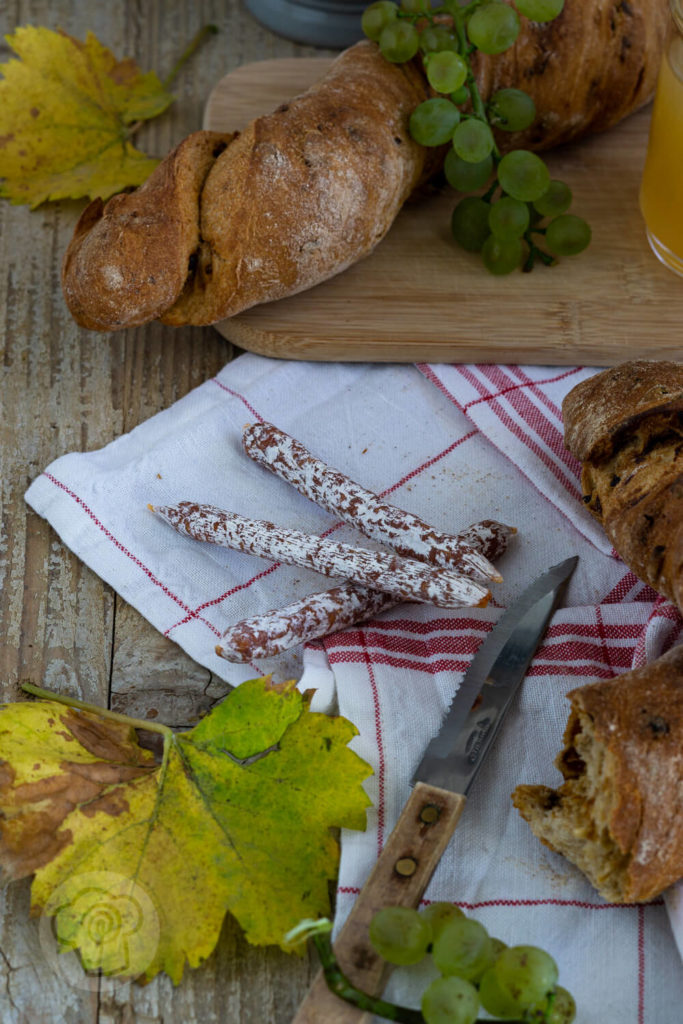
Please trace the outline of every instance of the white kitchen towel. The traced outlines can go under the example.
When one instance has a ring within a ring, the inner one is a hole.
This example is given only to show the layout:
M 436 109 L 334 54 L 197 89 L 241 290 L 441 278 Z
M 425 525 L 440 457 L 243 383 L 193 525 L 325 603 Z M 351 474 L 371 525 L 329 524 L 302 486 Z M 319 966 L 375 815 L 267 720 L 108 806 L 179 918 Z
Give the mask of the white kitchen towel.
M 316 707 L 325 708 L 337 697 L 341 711 L 362 730 L 355 742 L 376 770 L 371 784 L 375 806 L 367 833 L 344 835 L 340 881 L 339 921 L 405 798 L 410 771 L 433 731 L 476 646 L 503 609 L 533 577 L 572 553 L 581 559 L 551 630 L 572 614 L 577 636 L 555 645 L 552 676 L 531 675 L 459 828 L 468 868 L 448 882 L 449 898 L 479 906 L 489 876 L 496 889 L 476 912 L 492 913 L 489 901 L 513 900 L 517 913 L 501 938 L 547 945 L 570 964 L 568 987 L 592 993 L 581 1021 L 674 1024 L 650 999 L 649 964 L 664 977 L 661 999 L 679 1007 L 683 998 L 682 972 L 661 903 L 629 912 L 592 912 L 602 902 L 567 867 L 527 867 L 545 854 L 508 803 L 516 781 L 547 781 L 566 713 L 565 689 L 588 679 L 616 673 L 651 657 L 678 637 L 679 615 L 623 566 L 580 501 L 577 465 L 562 447 L 560 400 L 575 383 L 597 371 L 583 368 L 425 366 L 286 362 L 244 354 L 187 396 L 100 451 L 67 454 L 50 465 L 29 487 L 26 501 L 52 524 L 66 545 L 167 636 L 230 685 L 270 670 L 279 680 L 303 674 L 302 685 L 318 688 Z M 499 566 L 504 575 L 488 608 L 448 612 L 414 604 L 397 608 L 372 623 L 267 662 L 233 665 L 213 652 L 224 630 L 240 619 L 332 585 L 317 574 L 193 541 L 158 520 L 146 506 L 190 499 L 347 541 L 373 545 L 245 456 L 240 439 L 244 423 L 270 420 L 355 480 L 450 533 L 483 518 L 495 518 L 519 528 Z M 580 959 L 564 953 L 565 931 L 583 949 L 585 965 L 604 960 L 606 947 L 617 951 L 599 980 L 609 979 L 608 994 L 582 976 Z M 639 979 L 632 999 L 621 979 Z M 572 920 L 560 900 L 571 890 Z M 603 660 L 576 651 L 602 650 Z M 628 957 L 635 934 L 636 968 Z

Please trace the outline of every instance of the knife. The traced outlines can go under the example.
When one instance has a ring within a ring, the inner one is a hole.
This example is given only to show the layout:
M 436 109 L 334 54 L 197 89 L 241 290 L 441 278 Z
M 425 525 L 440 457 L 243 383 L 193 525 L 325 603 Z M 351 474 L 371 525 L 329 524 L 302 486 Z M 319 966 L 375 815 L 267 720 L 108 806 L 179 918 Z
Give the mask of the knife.
M 530 585 L 505 612 L 478 649 L 437 735 L 431 740 L 415 772 L 412 792 L 374 867 L 335 942 L 334 950 L 343 972 L 355 986 L 370 995 L 381 995 L 391 969 L 368 942 L 369 924 L 376 911 L 387 905 L 417 907 L 437 864 L 455 830 L 471 786 L 534 655 L 579 557 L 572 557 L 552 567 Z M 370 1019 L 370 1015 L 335 995 L 328 987 L 323 973 L 319 971 L 292 1024 L 356 1024 Z

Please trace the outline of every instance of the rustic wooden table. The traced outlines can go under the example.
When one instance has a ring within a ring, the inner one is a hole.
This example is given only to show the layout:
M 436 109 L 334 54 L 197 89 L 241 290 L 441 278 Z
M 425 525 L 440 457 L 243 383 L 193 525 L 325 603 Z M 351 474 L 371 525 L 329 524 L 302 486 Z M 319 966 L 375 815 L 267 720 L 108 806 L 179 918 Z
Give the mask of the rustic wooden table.
M 20 682 L 26 680 L 140 717 L 155 717 L 174 726 L 189 726 L 225 692 L 225 686 L 158 632 L 67 550 L 46 522 L 28 509 L 22 497 L 28 484 L 56 457 L 68 451 L 97 449 L 169 405 L 219 370 L 240 351 L 211 328 L 174 329 L 155 324 L 107 336 L 79 329 L 68 315 L 60 290 L 60 261 L 84 202 L 47 203 L 35 211 L 0 202 L 0 298 L 3 362 L 1 417 L 2 538 L 0 545 L 0 681 L 4 701 L 20 698 Z M 87 986 L 70 983 L 45 960 L 38 921 L 29 919 L 29 884 L 17 882 L 0 891 L 0 1019 L 3 1024 L 193 1024 L 275 1024 L 290 1021 L 316 967 L 310 960 L 246 944 L 236 923 L 227 917 L 217 949 L 204 968 L 188 972 L 177 988 L 163 975 L 146 987 L 109 980 Z M 1 36 L 24 24 L 61 28 L 82 40 L 89 29 L 119 57 L 133 57 L 143 69 L 166 75 L 186 44 L 205 23 L 219 28 L 182 72 L 172 88 L 176 99 L 169 111 L 142 129 L 137 142 L 147 153 L 162 156 L 191 131 L 201 127 L 203 108 L 212 86 L 222 75 L 248 62 L 267 58 L 334 54 L 296 45 L 262 28 L 237 0 L 125 0 L 117 4 L 87 0 L 0 0 Z M 0 62 L 10 59 L 10 49 L 2 38 Z

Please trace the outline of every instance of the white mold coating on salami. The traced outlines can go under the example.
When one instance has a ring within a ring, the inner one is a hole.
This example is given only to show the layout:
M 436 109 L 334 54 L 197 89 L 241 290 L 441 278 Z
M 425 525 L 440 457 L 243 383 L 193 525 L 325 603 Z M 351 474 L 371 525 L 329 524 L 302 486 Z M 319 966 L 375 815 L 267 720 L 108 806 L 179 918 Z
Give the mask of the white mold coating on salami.
M 395 597 L 352 583 L 347 583 L 327 591 L 313 593 L 280 609 L 274 609 L 238 622 L 226 631 L 215 651 L 223 658 L 232 662 L 245 662 L 278 655 L 301 643 L 308 642 L 363 622 L 400 603 Z M 507 548 L 509 537 L 516 532 L 513 528 L 492 520 L 485 520 L 474 524 L 461 533 L 474 548 L 479 549 L 489 560 L 501 557 Z
M 173 506 L 151 509 L 178 530 L 198 540 L 218 544 L 273 560 L 308 568 L 328 576 L 341 577 L 393 595 L 401 600 L 415 601 L 453 608 L 487 604 L 490 594 L 483 585 L 455 572 L 386 553 L 333 542 L 295 530 L 288 530 L 266 521 L 249 519 L 213 506 L 184 501 Z
M 269 657 L 282 653 L 302 642 L 311 641 L 365 620 L 400 603 L 391 595 L 353 584 L 345 584 L 339 587 L 309 595 L 281 609 L 274 609 L 239 622 L 227 630 L 215 651 L 222 657 L 234 663 Z
M 248 425 L 243 432 L 243 445 L 250 458 L 264 466 L 296 488 L 301 493 L 372 539 L 390 545 L 403 557 L 416 559 L 447 568 L 457 568 L 478 578 L 500 581 L 501 577 L 485 556 L 461 535 L 444 535 L 415 515 L 383 501 L 375 494 L 315 457 L 301 443 L 269 422 Z

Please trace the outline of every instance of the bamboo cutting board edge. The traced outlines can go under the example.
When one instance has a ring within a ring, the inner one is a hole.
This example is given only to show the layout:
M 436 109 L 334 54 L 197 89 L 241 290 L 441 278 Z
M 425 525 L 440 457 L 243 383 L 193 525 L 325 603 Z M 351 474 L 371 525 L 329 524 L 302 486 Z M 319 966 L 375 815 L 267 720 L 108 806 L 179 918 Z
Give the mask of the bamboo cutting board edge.
M 611 365 L 630 357 L 682 358 L 683 280 L 659 264 L 647 244 L 637 197 L 650 117 L 649 107 L 631 116 L 611 131 L 546 154 L 552 174 L 570 182 L 574 192 L 573 210 L 590 220 L 594 239 L 587 252 L 550 270 L 539 266 L 530 274 L 495 278 L 484 270 L 478 257 L 459 250 L 449 237 L 448 221 L 456 196 L 449 188 L 406 204 L 386 238 L 369 256 L 326 282 L 286 299 L 261 305 L 215 325 L 220 334 L 246 350 L 271 357 L 323 361 L 432 362 L 505 362 L 550 365 Z M 297 94 L 321 77 L 331 62 L 328 58 L 288 58 L 242 65 L 215 85 L 205 107 L 204 127 L 215 130 L 241 129 L 253 118 Z

